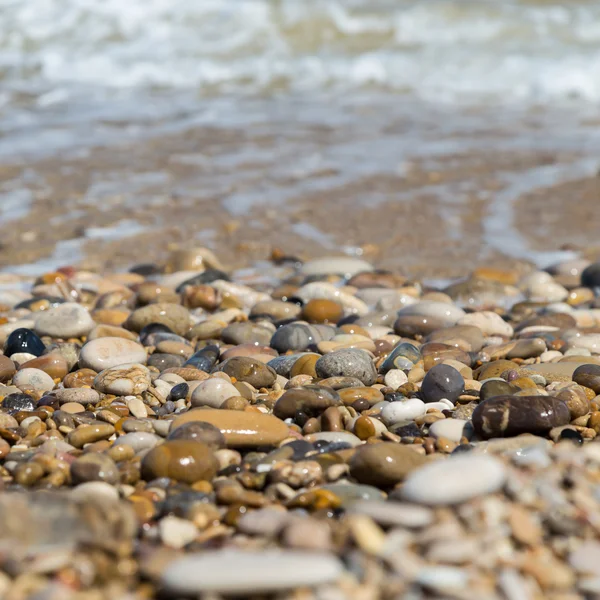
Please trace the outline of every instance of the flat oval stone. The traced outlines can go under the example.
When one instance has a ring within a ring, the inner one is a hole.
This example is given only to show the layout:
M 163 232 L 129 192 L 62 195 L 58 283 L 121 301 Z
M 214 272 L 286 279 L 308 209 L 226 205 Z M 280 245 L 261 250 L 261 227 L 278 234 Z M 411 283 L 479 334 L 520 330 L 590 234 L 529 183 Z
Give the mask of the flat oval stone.
M 114 427 L 108 423 L 98 422 L 93 424 L 79 427 L 70 432 L 67 437 L 67 442 L 76 448 L 81 448 L 86 444 L 91 443 L 109 438 L 115 431 Z
M 398 316 L 416 316 L 436 319 L 438 322 L 442 323 L 442 327 L 450 327 L 455 325 L 459 319 L 465 316 L 465 311 L 453 304 L 444 302 L 428 301 L 422 301 L 417 303 L 407 306 L 398 311 Z
M 491 379 L 484 382 L 480 390 L 480 398 L 482 401 L 495 396 L 500 396 L 513 395 L 521 389 L 504 380 L 496 379 Z
M 448 365 L 443 364 L 439 364 L 430 369 L 423 380 L 421 388 L 421 393 L 422 399 L 426 402 L 437 402 L 442 399 L 445 398 L 454 404 L 463 391 L 465 383 L 461 374 L 454 368 Z
M 312 443 L 322 441 L 333 444 L 347 444 L 353 447 L 358 446 L 363 442 L 355 435 L 348 431 L 324 431 L 305 436 L 305 440 Z
M 147 368 L 143 365 L 136 363 L 130 363 L 109 368 L 102 371 L 96 376 L 93 383 L 93 387 L 99 392 L 121 396 L 140 394 L 148 389 L 150 385 L 150 374 Z
M 35 322 L 35 332 L 41 336 L 47 336 L 55 338 L 78 338 L 86 335 L 94 328 L 96 324 L 90 315 L 87 309 L 80 304 L 67 302 L 45 311 L 41 311 L 38 315 Z
M 248 321 L 243 322 L 236 322 L 229 325 L 221 331 L 221 339 L 226 343 L 236 345 L 251 343 L 257 345 L 269 345 L 273 334 L 272 330 L 255 323 Z
M 401 481 L 412 471 L 426 462 L 426 458 L 407 446 L 389 442 L 383 442 L 372 444 L 368 444 L 358 447 L 350 462 L 350 474 L 360 483 L 382 487 L 392 486 Z
M 134 432 L 131 432 L 121 436 L 113 443 L 113 446 L 127 445 L 133 449 L 136 454 L 145 450 L 153 448 L 162 442 L 162 438 L 153 433 L 142 431 L 138 431 Z
M 381 525 L 388 527 L 400 527 L 412 529 L 419 529 L 430 525 L 434 519 L 434 514 L 431 509 L 417 505 L 394 501 L 383 502 L 383 501 L 364 500 L 354 503 L 349 511 L 352 514 L 362 514 L 368 516 Z
M 583 364 L 585 365 L 578 366 L 573 373 L 573 381 L 582 386 L 592 389 L 596 394 L 600 394 L 600 365 L 592 364 Z
M 253 306 L 249 317 L 254 317 L 266 315 L 271 317 L 275 320 L 293 319 L 299 316 L 302 310 L 300 306 L 291 302 L 286 302 L 279 300 L 268 300 L 259 302 Z
M 9 335 L 4 345 L 4 354 L 9 357 L 16 353 L 25 352 L 37 356 L 41 356 L 44 352 L 45 346 L 39 336 L 30 329 L 24 328 L 18 328 Z
M 198 595 L 212 592 L 247 595 L 272 592 L 300 587 L 304 588 L 333 582 L 343 575 L 343 567 L 340 561 L 333 555 L 320 552 L 306 552 L 283 550 L 255 550 L 250 551 L 234 550 L 214 550 L 209 553 L 188 554 L 169 563 L 161 578 L 161 585 L 171 593 L 177 595 Z
M 267 365 L 274 369 L 278 376 L 279 375 L 288 378 L 290 377 L 291 371 L 296 361 L 303 356 L 311 353 L 295 353 L 297 354 L 285 355 L 274 358 L 267 363 Z
M 231 397 L 240 395 L 239 391 L 230 383 L 222 379 L 214 377 L 201 382 L 194 390 L 191 397 L 191 407 L 208 406 L 212 408 L 220 408 L 224 401 Z
M 234 377 L 239 381 L 247 382 L 257 389 L 272 386 L 276 379 L 277 375 L 275 371 L 262 362 L 249 357 L 239 356 L 235 356 L 226 360 L 215 368 L 214 372 L 219 371 L 224 372 L 231 377 Z
M 28 368 L 37 369 L 43 371 L 53 379 L 58 379 L 62 380 L 69 371 L 67 362 L 62 355 L 57 352 L 52 352 L 30 360 L 22 364 L 19 369 L 20 370 Z
M 241 448 L 248 447 L 273 446 L 278 444 L 289 436 L 289 430 L 286 424 L 275 416 L 256 412 L 250 412 L 231 410 L 193 409 L 177 417 L 171 427 L 171 433 L 185 423 L 197 421 L 210 423 L 219 429 L 224 436 L 228 447 L 237 447 Z
M 290 323 L 279 328 L 272 336 L 269 345 L 281 354 L 291 351 L 297 352 L 306 350 L 310 345 L 315 345 L 322 340 L 322 336 L 314 327 L 304 323 Z
M 301 269 L 301 273 L 307 276 L 336 274 L 349 278 L 359 273 L 366 272 L 370 272 L 374 270 L 373 266 L 369 263 L 361 259 L 346 257 L 325 257 L 311 260 L 303 264 Z
M 550 429 L 569 423 L 570 415 L 567 405 L 562 401 L 550 396 L 496 396 L 481 402 L 473 412 L 472 420 L 475 431 L 479 436 L 485 439 L 496 437 L 509 437 L 527 433 L 538 435 L 546 434 Z
M 102 481 L 113 485 L 119 483 L 119 472 L 117 467 L 113 460 L 106 455 L 95 452 L 90 452 L 78 458 L 71 464 L 70 471 L 72 480 L 74 485 L 92 481 Z
M 458 504 L 474 498 L 494 493 L 502 488 L 507 478 L 506 468 L 502 462 L 491 456 L 484 455 L 462 454 L 445 460 L 432 462 L 412 472 L 407 478 L 400 492 L 401 497 L 406 501 L 433 506 L 442 506 Z
M 44 392 L 52 390 L 55 384 L 51 376 L 39 369 L 33 368 L 25 368 L 18 371 L 13 377 L 13 385 L 22 390 L 30 390 Z
M 165 442 L 149 451 L 142 460 L 142 478 L 147 481 L 163 477 L 167 477 L 185 483 L 191 484 L 201 480 L 211 480 L 216 474 L 219 468 L 219 464 L 211 449 L 201 442 L 185 440 L 174 440 Z
M 388 402 L 381 411 L 381 416 L 382 420 L 388 427 L 405 421 L 412 421 L 416 418 L 425 414 L 427 409 L 426 404 L 421 400 L 416 398 L 392 402 Z
M 157 323 L 165 325 L 173 332 L 181 336 L 185 335 L 190 328 L 191 324 L 190 314 L 186 308 L 178 304 L 166 303 L 155 303 L 137 309 L 132 313 L 124 324 L 124 327 L 133 331 L 139 332 L 146 326 L 152 323 Z
M 355 377 L 363 382 L 364 385 L 369 386 L 376 382 L 377 373 L 370 355 L 366 351 L 359 349 L 342 349 L 327 354 L 319 359 L 315 365 L 315 369 L 318 376 L 322 378 L 326 378 L 339 376 L 344 377 Z
M 309 385 L 301 387 L 289 389 L 278 399 L 273 409 L 273 414 L 277 417 L 281 419 L 293 418 L 297 412 L 303 413 L 309 417 L 317 417 L 323 413 L 327 408 L 342 405 L 342 401 L 338 393 L 332 389 L 324 386 Z
M 118 337 L 102 337 L 88 342 L 82 347 L 79 358 L 79 364 L 80 368 L 89 368 L 99 372 L 105 369 L 124 364 L 131 363 L 136 363 L 145 364 L 147 359 L 145 348 L 142 345 L 130 340 Z
M 220 429 L 208 422 L 192 421 L 179 426 L 168 434 L 167 439 L 170 440 L 180 439 L 198 441 L 203 443 L 213 450 L 225 448 L 226 444 L 225 438 Z

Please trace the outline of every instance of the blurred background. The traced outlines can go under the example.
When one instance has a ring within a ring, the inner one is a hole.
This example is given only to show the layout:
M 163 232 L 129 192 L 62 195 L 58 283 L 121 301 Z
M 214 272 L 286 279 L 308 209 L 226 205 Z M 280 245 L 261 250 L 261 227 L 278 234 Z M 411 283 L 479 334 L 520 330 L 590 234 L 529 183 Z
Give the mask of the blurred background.
M 559 3 L 542 0 L 127 0 L 0 0 L 0 268 L 34 274 L 70 262 L 94 268 L 124 268 L 136 262 L 160 260 L 171 246 L 193 243 L 208 246 L 231 264 L 246 265 L 268 257 L 273 247 L 306 257 L 324 254 L 362 255 L 380 266 L 433 277 L 455 277 L 478 265 L 531 261 L 542 266 L 569 255 L 599 255 L 600 197 L 597 174 L 600 163 L 600 2 L 580 0 Z

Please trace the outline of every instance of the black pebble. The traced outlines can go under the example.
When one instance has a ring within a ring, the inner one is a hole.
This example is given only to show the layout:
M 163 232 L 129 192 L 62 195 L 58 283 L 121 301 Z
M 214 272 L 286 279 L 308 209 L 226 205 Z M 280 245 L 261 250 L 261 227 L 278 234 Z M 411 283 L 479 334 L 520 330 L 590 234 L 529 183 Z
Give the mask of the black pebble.
M 40 337 L 31 330 L 26 328 L 20 328 L 13 331 L 8 337 L 4 346 L 4 354 L 9 357 L 18 352 L 24 352 L 32 354 L 38 357 L 42 355 L 46 348 Z
M 189 391 L 189 385 L 185 381 L 174 386 L 170 391 L 168 398 L 169 401 L 175 402 L 179 400 L 187 398 Z
M 13 393 L 5 397 L 2 402 L 2 408 L 12 411 L 30 411 L 34 410 L 36 403 L 33 397 L 23 393 Z
M 578 445 L 582 445 L 584 441 L 582 435 L 578 431 L 570 429 L 564 429 L 560 434 L 560 440 L 568 440 L 572 441 Z

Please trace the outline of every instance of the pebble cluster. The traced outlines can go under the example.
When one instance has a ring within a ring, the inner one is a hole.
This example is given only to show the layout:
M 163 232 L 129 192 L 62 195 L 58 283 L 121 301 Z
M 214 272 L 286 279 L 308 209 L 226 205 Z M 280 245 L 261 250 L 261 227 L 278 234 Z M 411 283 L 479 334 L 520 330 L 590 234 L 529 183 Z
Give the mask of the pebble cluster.
M 483 268 L 441 290 L 382 270 L 360 259 L 335 257 L 303 262 L 279 251 L 257 268 L 229 272 L 209 249 L 176 250 L 164 264 L 140 264 L 126 273 L 98 274 L 67 266 L 33 280 L 4 274 L 0 279 L 0 597 L 12 600 L 119 600 L 237 596 L 335 600 L 407 599 L 570 600 L 600 597 L 600 442 L 600 305 L 600 263 L 569 261 L 541 272 Z

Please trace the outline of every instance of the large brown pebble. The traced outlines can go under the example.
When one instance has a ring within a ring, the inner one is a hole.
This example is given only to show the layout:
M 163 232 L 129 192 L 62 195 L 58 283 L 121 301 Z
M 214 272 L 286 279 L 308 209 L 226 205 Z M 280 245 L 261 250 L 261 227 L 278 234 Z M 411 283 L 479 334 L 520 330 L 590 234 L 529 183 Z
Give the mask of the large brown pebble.
M 14 363 L 11 359 L 4 355 L 0 355 L 0 383 L 5 383 L 11 379 L 16 372 L 16 368 Z
M 125 328 L 138 332 L 145 326 L 151 323 L 159 323 L 167 326 L 175 333 L 182 336 L 186 334 L 191 325 L 191 320 L 190 315 L 187 309 L 181 305 L 169 303 L 156 303 L 135 310 L 128 318 L 124 325 Z
M 476 434 L 485 439 L 497 437 L 509 437 L 527 433 L 538 435 L 546 434 L 550 429 L 569 423 L 570 419 L 569 409 L 563 401 L 551 396 L 495 396 L 480 403 L 474 411 L 471 417 Z
M 115 431 L 115 429 L 111 424 L 101 422 L 82 426 L 70 432 L 67 437 L 67 442 L 76 448 L 81 448 L 86 444 L 109 438 Z
M 13 475 L 15 483 L 27 487 L 31 486 L 38 482 L 44 476 L 44 470 L 41 464 L 34 462 L 20 463 L 14 470 Z
M 262 387 L 268 387 L 272 386 L 276 379 L 277 375 L 273 369 L 260 361 L 249 357 L 235 356 L 226 360 L 217 367 L 214 371 L 221 371 L 225 373 L 236 380 L 246 382 L 258 389 Z
M 20 365 L 19 370 L 30 368 L 38 369 L 44 372 L 54 379 L 63 379 L 68 372 L 68 367 L 67 362 L 63 356 L 56 352 L 52 352 L 30 360 Z
M 180 482 L 191 484 L 201 480 L 211 480 L 216 474 L 219 468 L 219 464 L 212 451 L 208 446 L 198 441 L 182 440 L 173 440 L 164 443 L 152 449 L 144 458 L 142 462 L 142 478 L 147 481 L 162 477 L 167 477 Z
M 389 442 L 369 444 L 358 447 L 350 462 L 350 475 L 360 483 L 381 487 L 393 486 L 404 479 L 409 473 L 427 462 L 426 458 L 407 446 Z
M 171 428 L 172 432 L 185 423 L 197 421 L 209 423 L 218 428 L 224 436 L 228 447 L 236 448 L 270 446 L 277 445 L 289 435 L 289 430 L 286 424 L 275 416 L 262 413 L 219 409 L 193 409 L 181 415 L 174 420 Z
M 590 364 L 584 364 L 578 367 L 577 367 L 573 374 L 573 381 L 582 386 L 592 389 L 596 394 L 600 394 L 600 365 Z
M 590 402 L 584 389 L 578 385 L 570 385 L 569 387 L 561 389 L 555 393 L 555 397 L 565 402 L 569 410 L 572 420 L 585 415 L 590 411 Z
M 97 374 L 95 371 L 86 368 L 84 369 L 80 369 L 66 375 L 63 381 L 64 388 L 72 388 L 91 387 Z
M 273 414 L 277 417 L 281 419 L 293 418 L 298 411 L 309 417 L 317 417 L 329 407 L 342 405 L 342 401 L 338 393 L 332 389 L 324 386 L 310 385 L 302 387 L 292 388 L 286 391 L 277 401 L 273 409 Z
M 477 380 L 482 381 L 490 378 L 499 377 L 506 371 L 516 369 L 520 366 L 511 361 L 500 359 L 484 365 L 476 370 L 474 374 Z
M 90 481 L 103 481 L 113 485 L 119 482 L 119 472 L 115 463 L 109 456 L 95 452 L 89 452 L 78 458 L 71 464 L 70 471 L 73 484 L 78 484 Z
M 362 399 L 366 400 L 371 407 L 379 402 L 384 401 L 384 395 L 378 389 L 369 387 L 351 387 L 349 388 L 341 389 L 338 393 L 344 405 L 349 406 L 353 405 L 357 400 Z
M 226 444 L 225 436 L 222 434 L 220 429 L 208 422 L 192 421 L 179 426 L 170 432 L 166 440 L 191 440 L 201 442 L 205 444 L 213 450 L 225 448 Z
M 300 375 L 308 375 L 316 379 L 317 377 L 315 367 L 316 363 L 320 358 L 319 354 L 309 353 L 302 356 L 296 360 L 290 372 L 290 378 Z
M 334 301 L 326 299 L 312 299 L 303 307 L 302 314 L 302 318 L 311 323 L 337 323 L 342 317 L 344 313 L 344 310 L 342 305 Z

